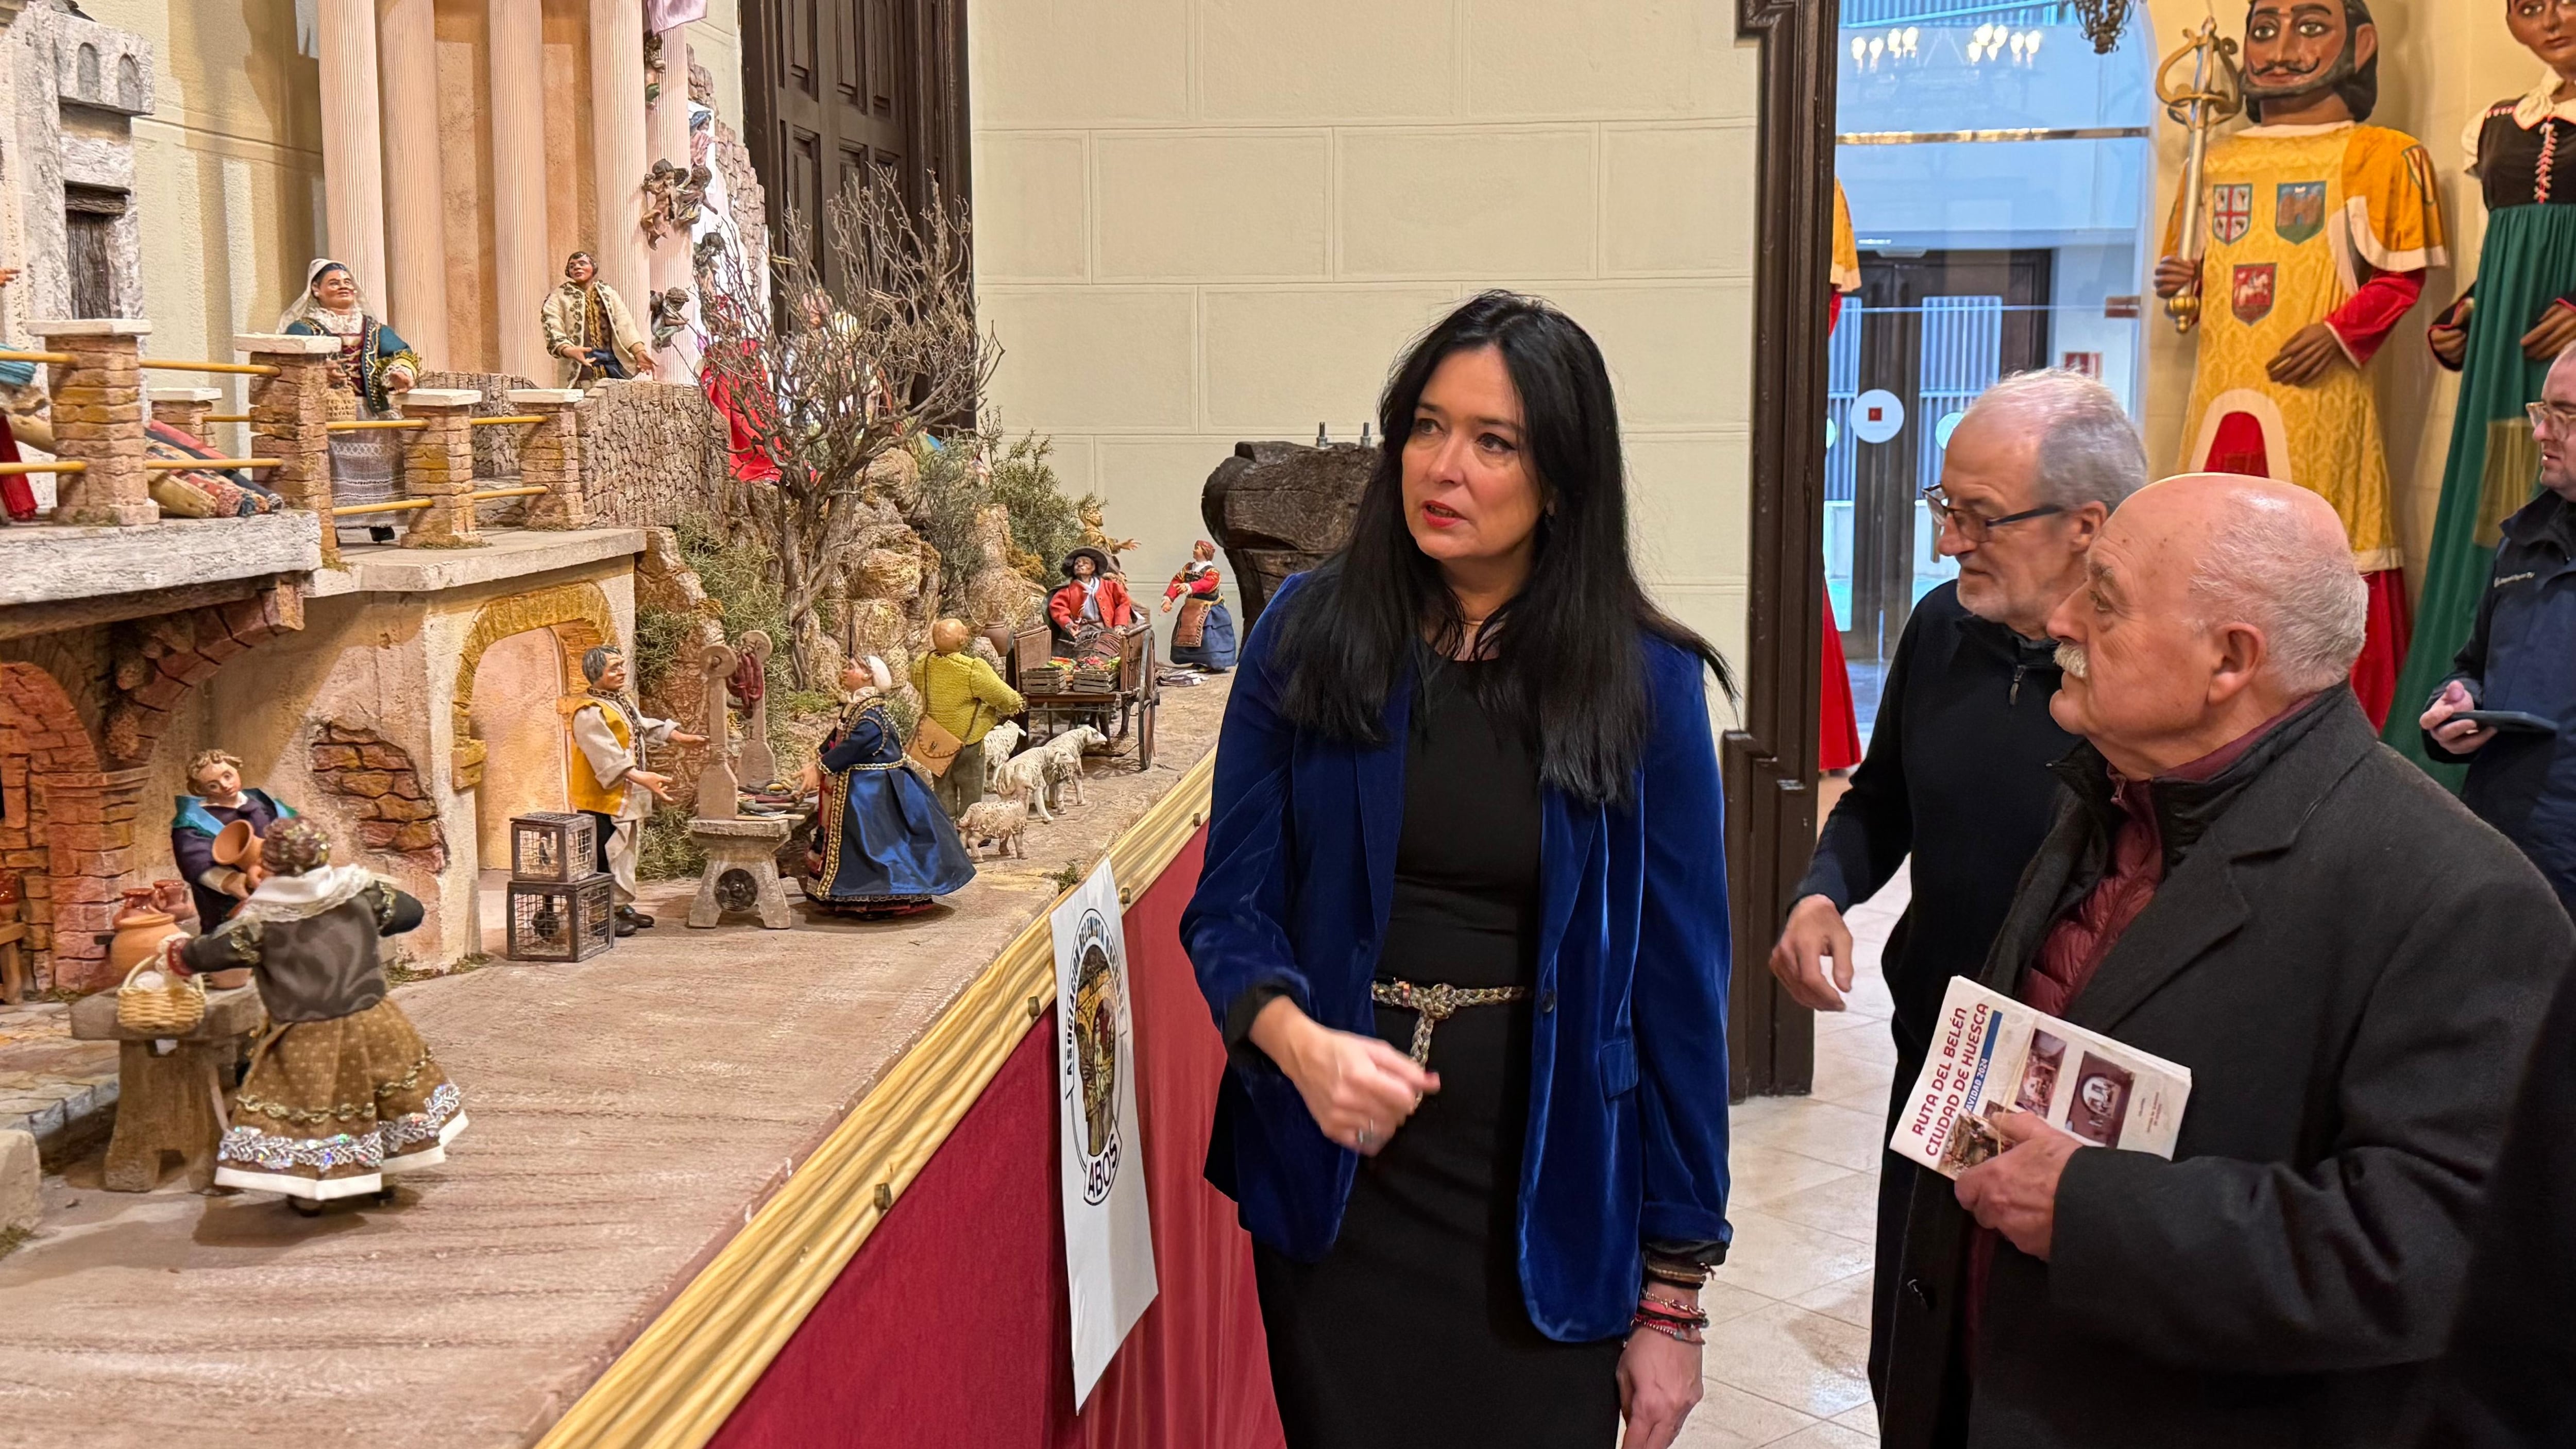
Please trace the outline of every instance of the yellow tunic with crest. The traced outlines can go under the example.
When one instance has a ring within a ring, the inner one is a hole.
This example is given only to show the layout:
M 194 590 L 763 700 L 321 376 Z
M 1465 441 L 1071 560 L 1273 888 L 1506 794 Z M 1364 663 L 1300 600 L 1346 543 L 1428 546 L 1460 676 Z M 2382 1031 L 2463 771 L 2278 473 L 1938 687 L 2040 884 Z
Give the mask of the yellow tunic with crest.
M 2416 271 L 2446 263 L 2445 237 L 2427 154 L 2415 140 L 2395 130 L 2346 122 L 2312 126 L 2256 126 L 2211 143 L 2201 203 L 2207 232 L 2196 377 L 2181 436 L 2183 470 L 2205 471 L 2224 418 L 2241 412 L 2259 425 L 2270 475 L 2315 491 L 2334 505 L 2352 541 L 2357 567 L 2364 572 L 2398 568 L 2402 559 L 2391 516 L 2389 475 L 2373 388 L 2358 367 L 2336 365 L 2308 386 L 2271 382 L 2265 366 L 2292 336 L 2344 305 L 2373 273 Z M 2166 231 L 2164 255 L 2181 254 L 2179 196 Z

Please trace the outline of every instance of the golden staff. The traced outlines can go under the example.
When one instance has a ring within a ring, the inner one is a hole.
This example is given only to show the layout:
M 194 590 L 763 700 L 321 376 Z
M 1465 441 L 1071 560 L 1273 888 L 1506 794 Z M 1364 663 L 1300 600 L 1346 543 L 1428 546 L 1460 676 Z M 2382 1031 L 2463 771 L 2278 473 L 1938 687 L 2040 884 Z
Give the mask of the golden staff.
M 2199 321 L 2202 303 L 2197 267 L 2207 251 L 2202 207 L 2207 143 L 2210 131 L 2244 109 L 2241 79 L 2234 59 L 2238 43 L 2217 35 L 2214 16 L 2186 35 L 2185 44 L 2163 60 L 2157 73 L 2156 90 L 2170 117 L 2185 127 L 2189 138 L 2182 183 L 2181 243 L 2184 257 L 2196 265 L 2193 284 L 2165 300 L 2165 308 L 2179 332 L 2190 333 Z M 2188 89 L 2170 84 L 2170 73 L 2188 56 L 2194 69 Z

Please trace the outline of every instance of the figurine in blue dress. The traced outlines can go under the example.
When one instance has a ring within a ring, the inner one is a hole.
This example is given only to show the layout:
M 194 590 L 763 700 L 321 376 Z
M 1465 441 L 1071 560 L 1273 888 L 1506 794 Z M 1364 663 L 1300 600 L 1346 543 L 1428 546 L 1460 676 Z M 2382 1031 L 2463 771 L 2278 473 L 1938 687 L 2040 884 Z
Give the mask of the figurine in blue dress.
M 809 767 L 808 779 L 818 787 L 818 806 L 804 890 L 815 904 L 872 915 L 908 913 L 963 887 L 975 874 L 957 832 L 927 783 L 906 760 L 903 742 L 883 698 L 892 683 L 883 663 L 873 657 L 844 669 L 840 683 L 848 700 L 840 720 L 823 741 L 818 767 Z

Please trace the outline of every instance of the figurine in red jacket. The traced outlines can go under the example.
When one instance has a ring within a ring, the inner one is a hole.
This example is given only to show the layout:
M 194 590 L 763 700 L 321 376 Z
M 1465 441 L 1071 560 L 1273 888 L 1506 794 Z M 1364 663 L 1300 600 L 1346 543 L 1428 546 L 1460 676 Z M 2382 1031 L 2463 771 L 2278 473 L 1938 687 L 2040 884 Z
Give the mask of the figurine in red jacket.
M 1126 627 L 1135 620 L 1134 608 L 1124 582 L 1112 572 L 1108 557 L 1098 548 L 1083 545 L 1067 554 L 1061 565 L 1068 582 L 1056 590 L 1049 599 L 1048 612 L 1059 645 L 1070 647 L 1085 630 Z

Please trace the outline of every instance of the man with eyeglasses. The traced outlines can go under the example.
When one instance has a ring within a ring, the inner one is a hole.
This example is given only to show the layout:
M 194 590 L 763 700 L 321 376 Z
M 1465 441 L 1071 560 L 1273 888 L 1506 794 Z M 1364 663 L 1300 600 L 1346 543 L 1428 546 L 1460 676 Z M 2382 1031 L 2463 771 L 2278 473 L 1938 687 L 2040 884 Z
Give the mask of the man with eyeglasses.
M 2487 589 L 2479 602 L 2470 639 L 2453 660 L 2453 670 L 2420 718 L 2432 758 L 2467 758 L 2470 763 L 2460 798 L 2479 816 L 2515 842 L 2550 881 L 2563 903 L 2576 912 L 2576 455 L 2576 349 L 2560 353 L 2543 383 L 2542 400 L 2527 406 L 2540 458 L 2540 496 L 2504 521 Z
M 1842 914 L 1881 890 L 1911 854 L 1912 900 L 1883 953 L 1897 1059 L 1890 1114 L 1923 1062 L 1949 979 L 1981 966 L 2025 866 L 2047 833 L 2060 787 L 2048 768 L 2079 743 L 2048 711 L 2061 676 L 2044 624 L 2055 605 L 2081 582 L 2085 553 L 2113 510 L 2148 479 L 2143 442 L 2115 396 L 2095 380 L 2053 370 L 2007 378 L 1976 400 L 1951 434 L 1939 485 L 1924 494 L 1939 527 L 1938 552 L 1959 561 L 1958 581 L 1934 589 L 1915 606 L 1892 661 L 1868 751 L 1827 822 L 1769 966 L 1794 998 L 1816 1011 L 1841 1011 L 1853 981 L 1853 941 Z M 1884 1391 L 1885 1342 L 1915 1167 L 1892 1153 L 1882 1155 L 1870 1372 L 1874 1391 Z

